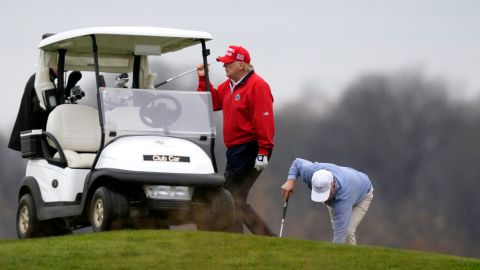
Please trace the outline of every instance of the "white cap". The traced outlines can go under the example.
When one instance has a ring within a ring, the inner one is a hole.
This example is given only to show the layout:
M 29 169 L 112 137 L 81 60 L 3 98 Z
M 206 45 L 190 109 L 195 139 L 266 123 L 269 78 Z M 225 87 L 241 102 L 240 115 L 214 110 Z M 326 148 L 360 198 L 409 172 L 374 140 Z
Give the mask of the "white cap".
M 312 185 L 311 200 L 317 202 L 322 202 L 326 201 L 329 197 L 332 184 L 333 181 L 333 177 L 332 173 L 326 170 L 322 169 L 315 172 L 312 177 Z

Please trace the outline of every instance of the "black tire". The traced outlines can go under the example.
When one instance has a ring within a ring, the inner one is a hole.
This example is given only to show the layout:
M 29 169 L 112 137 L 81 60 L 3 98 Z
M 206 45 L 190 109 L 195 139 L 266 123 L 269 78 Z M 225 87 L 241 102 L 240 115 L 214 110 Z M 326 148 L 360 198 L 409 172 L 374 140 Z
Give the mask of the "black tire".
M 19 201 L 19 205 L 17 210 L 16 223 L 17 235 L 20 239 L 38 237 L 45 235 L 43 231 L 41 222 L 37 219 L 35 206 L 33 198 L 30 194 L 24 194 Z
M 127 198 L 121 193 L 105 187 L 100 187 L 95 191 L 90 204 L 90 211 L 89 216 L 92 228 L 94 232 L 113 230 L 126 228 L 128 226 L 129 218 L 129 204 Z
M 194 214 L 196 221 L 197 228 L 200 230 L 215 231 L 232 232 L 234 224 L 235 207 L 233 198 L 229 191 L 220 187 L 219 189 L 207 190 L 202 196 L 204 207 L 194 210 L 196 213 Z

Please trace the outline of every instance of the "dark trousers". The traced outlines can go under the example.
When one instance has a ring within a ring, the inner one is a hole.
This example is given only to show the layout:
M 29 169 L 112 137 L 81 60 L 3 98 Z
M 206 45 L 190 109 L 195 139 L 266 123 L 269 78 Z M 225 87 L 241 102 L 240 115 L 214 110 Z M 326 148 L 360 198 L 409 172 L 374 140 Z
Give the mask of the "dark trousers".
M 258 147 L 257 142 L 250 142 L 227 149 L 226 155 L 227 157 L 227 164 L 225 174 L 225 180 L 224 188 L 228 190 L 232 194 L 235 204 L 235 221 L 234 232 L 243 233 L 244 209 L 247 203 L 248 194 L 261 172 L 254 168 L 255 160 L 258 153 Z

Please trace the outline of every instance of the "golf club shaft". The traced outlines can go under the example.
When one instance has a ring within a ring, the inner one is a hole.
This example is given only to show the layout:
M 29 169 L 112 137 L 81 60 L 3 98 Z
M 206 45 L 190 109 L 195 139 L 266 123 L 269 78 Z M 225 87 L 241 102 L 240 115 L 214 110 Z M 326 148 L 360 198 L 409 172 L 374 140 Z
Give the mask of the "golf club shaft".
M 168 79 L 153 86 L 156 88 L 157 88 L 171 81 L 179 78 L 183 76 L 193 72 L 197 70 L 197 68 L 193 68 L 178 75 L 174 77 Z M 212 65 L 210 64 L 217 62 L 215 61 L 210 63 L 207 65 Z
M 284 224 L 284 219 L 282 219 L 280 230 L 279 237 L 282 237 Z
M 285 220 L 288 203 L 288 200 L 287 200 L 284 202 L 283 211 L 281 225 L 280 230 L 279 237 L 282 237 L 283 233 L 284 222 Z

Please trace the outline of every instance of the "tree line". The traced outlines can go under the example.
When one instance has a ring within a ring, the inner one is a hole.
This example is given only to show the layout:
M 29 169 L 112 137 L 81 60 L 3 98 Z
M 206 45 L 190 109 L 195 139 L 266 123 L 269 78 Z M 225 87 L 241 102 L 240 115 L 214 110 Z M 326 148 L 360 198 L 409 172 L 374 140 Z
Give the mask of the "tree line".
M 461 101 L 450 98 L 453 92 L 442 79 L 430 79 L 411 70 L 394 74 L 371 74 L 360 77 L 350 85 L 335 104 L 325 104 L 325 110 L 315 111 L 308 106 L 312 99 L 321 99 L 321 96 L 305 96 L 278 111 L 276 115 L 276 147 L 270 165 L 268 177 L 264 177 L 260 194 L 272 189 L 275 197 L 266 208 L 280 207 L 279 187 L 285 180 L 289 166 L 295 157 L 302 157 L 314 161 L 334 163 L 359 169 L 369 175 L 375 188 L 373 204 L 359 228 L 359 243 L 425 250 L 478 257 L 480 253 L 480 225 L 480 201 L 477 196 L 480 185 L 480 148 L 478 142 L 480 135 L 480 120 L 479 101 Z M 332 234 L 327 211 L 309 200 L 309 191 L 303 187 L 295 193 L 288 215 L 291 221 L 287 226 L 294 237 L 331 241 Z M 271 224 L 277 225 L 281 209 L 272 212 L 261 210 Z M 257 195 L 253 200 L 258 205 L 265 204 L 266 200 Z
M 337 101 L 330 102 L 317 91 L 308 91 L 298 99 L 277 108 L 275 117 L 276 123 L 275 148 L 269 166 L 256 183 L 249 199 L 253 207 L 263 216 L 274 231 L 279 229 L 283 202 L 280 195 L 280 186 L 285 180 L 293 158 L 300 157 L 314 161 L 334 163 L 359 169 L 369 175 L 375 188 L 374 199 L 369 211 L 358 229 L 358 240 L 360 244 L 366 244 L 441 252 L 466 256 L 478 257 L 480 253 L 480 227 L 477 223 L 480 218 L 480 201 L 477 194 L 480 187 L 480 148 L 477 141 L 480 136 L 480 112 L 479 100 L 467 101 L 451 99 L 454 92 L 442 79 L 428 78 L 420 73 L 414 71 L 391 74 L 368 74 L 360 77 L 350 84 Z M 308 189 L 300 182 L 290 202 L 284 232 L 285 237 L 330 241 L 333 237 L 327 209 L 310 201 Z M 0 231 L 0 238 L 15 238 L 16 191 L 24 172 L 25 162 L 21 161 L 20 154 L 5 148 L 11 131 L 3 131 L 0 135 Z M 223 173 L 225 162 L 221 124 L 217 127 L 218 138 L 216 148 L 219 171 Z M 221 113 L 217 114 L 217 121 L 221 123 Z M 197 87 L 195 79 L 190 86 Z

